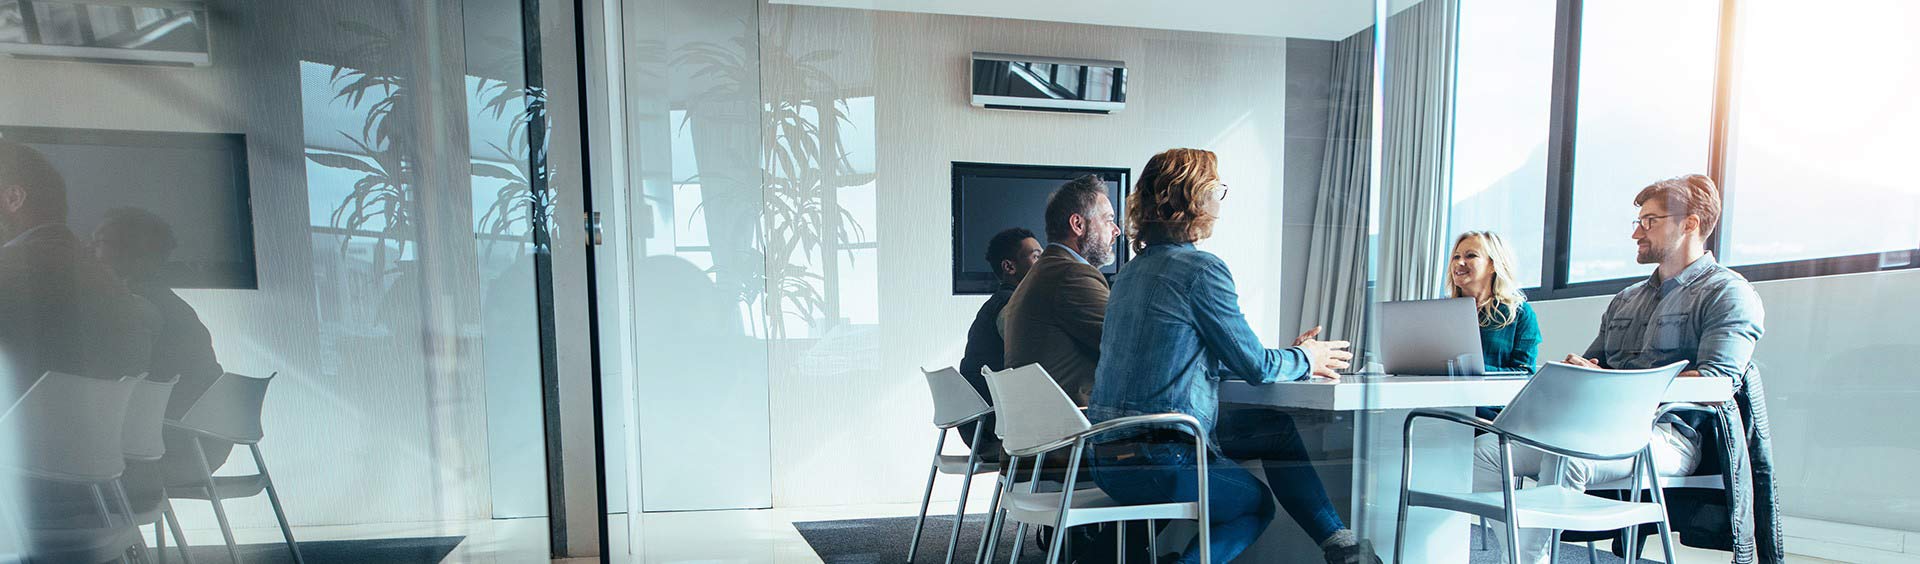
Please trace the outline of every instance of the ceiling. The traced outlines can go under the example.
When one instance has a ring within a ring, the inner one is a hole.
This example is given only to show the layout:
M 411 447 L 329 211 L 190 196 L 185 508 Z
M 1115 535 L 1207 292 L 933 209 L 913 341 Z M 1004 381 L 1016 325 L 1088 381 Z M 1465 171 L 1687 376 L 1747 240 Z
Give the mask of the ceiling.
M 1372 24 L 1372 2 L 1365 0 L 769 0 L 774 3 L 1033 20 L 1145 28 L 1331 40 L 1344 39 Z M 1388 0 L 1395 13 L 1419 0 Z

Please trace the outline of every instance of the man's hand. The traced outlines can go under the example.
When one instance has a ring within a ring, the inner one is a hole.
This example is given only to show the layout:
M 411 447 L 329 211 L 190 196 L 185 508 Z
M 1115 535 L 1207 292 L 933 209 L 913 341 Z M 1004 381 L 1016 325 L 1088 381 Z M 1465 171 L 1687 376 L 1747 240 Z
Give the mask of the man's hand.
M 1293 346 L 1300 346 L 1307 341 L 1316 338 L 1322 332 L 1322 326 L 1315 325 L 1315 327 L 1299 335 L 1293 343 Z
M 1701 372 L 1697 370 L 1689 370 L 1678 373 L 1677 377 L 1701 377 Z
M 1563 361 L 1564 363 L 1576 366 L 1598 369 L 1602 368 L 1597 359 L 1589 359 L 1580 357 L 1579 355 L 1569 354 Z
M 1338 371 L 1349 367 L 1354 354 L 1347 350 L 1352 345 L 1347 341 L 1320 341 L 1304 336 L 1297 346 L 1307 352 L 1309 356 L 1312 376 L 1336 379 L 1340 377 Z M 1317 334 L 1317 329 L 1309 333 Z

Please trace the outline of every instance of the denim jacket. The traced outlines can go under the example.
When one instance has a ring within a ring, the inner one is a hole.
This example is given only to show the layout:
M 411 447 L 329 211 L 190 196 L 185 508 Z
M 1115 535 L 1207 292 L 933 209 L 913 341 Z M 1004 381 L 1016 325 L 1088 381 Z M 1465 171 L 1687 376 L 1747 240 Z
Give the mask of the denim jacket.
M 1218 382 L 1231 376 L 1256 384 L 1302 379 L 1310 373 L 1308 354 L 1300 348 L 1272 349 L 1262 346 L 1239 307 L 1235 283 L 1222 259 L 1183 243 L 1151 245 L 1126 265 L 1114 280 L 1104 323 L 1100 357 L 1087 415 L 1095 422 L 1136 415 L 1176 412 L 1193 416 L 1212 434 L 1218 410 Z M 1097 442 L 1112 441 L 1140 434 L 1126 430 L 1093 439 Z

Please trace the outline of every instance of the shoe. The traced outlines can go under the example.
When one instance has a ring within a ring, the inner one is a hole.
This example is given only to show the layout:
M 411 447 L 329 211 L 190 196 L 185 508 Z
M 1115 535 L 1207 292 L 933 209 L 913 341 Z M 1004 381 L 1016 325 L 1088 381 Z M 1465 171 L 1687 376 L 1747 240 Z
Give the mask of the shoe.
M 1382 564 L 1382 560 L 1377 554 L 1369 541 L 1362 540 L 1352 545 L 1333 547 L 1325 550 L 1324 554 L 1327 564 Z

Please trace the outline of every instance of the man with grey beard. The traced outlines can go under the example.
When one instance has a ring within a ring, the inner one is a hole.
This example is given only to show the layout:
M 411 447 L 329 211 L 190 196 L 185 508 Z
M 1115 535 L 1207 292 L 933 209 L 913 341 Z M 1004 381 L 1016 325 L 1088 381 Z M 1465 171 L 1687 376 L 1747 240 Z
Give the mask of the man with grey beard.
M 1050 242 L 1004 308 L 1005 366 L 1010 368 L 1039 363 L 1077 405 L 1085 405 L 1091 393 L 1110 288 L 1099 269 L 1113 261 L 1117 234 L 1116 213 L 1104 181 L 1090 174 L 1066 183 L 1050 196 L 1045 211 L 1046 234 Z

